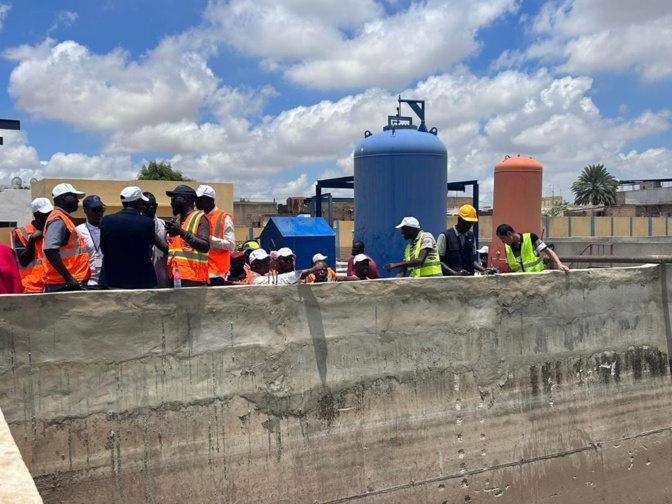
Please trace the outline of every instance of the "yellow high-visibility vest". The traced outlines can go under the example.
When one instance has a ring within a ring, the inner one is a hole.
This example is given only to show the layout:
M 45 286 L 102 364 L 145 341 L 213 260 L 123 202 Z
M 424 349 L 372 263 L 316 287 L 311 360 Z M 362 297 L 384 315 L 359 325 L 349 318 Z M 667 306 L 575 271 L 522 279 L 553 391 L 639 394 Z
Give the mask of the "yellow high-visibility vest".
M 411 268 L 410 277 L 442 276 L 442 271 L 436 247 L 433 248 L 435 257 L 432 261 L 428 256 L 422 266 Z M 420 255 L 422 239 L 425 233 L 422 231 L 418 234 L 416 246 L 414 252 L 414 258 L 416 258 Z M 411 260 L 411 242 L 406 246 L 404 260 L 407 262 Z
M 534 246 L 532 242 L 530 233 L 523 233 L 520 254 L 521 252 L 522 271 L 527 273 L 530 272 L 540 272 L 544 270 L 544 266 L 541 257 L 534 254 Z M 521 271 L 521 264 L 516 259 L 510 245 L 505 244 L 505 249 L 507 261 L 510 271 L 517 272 Z

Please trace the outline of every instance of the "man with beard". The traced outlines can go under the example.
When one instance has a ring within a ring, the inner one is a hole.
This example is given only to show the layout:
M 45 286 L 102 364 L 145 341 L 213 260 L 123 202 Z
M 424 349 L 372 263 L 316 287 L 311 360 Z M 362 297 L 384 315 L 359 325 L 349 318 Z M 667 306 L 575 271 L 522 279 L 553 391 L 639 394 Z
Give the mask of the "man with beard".
M 44 291 L 44 262 L 43 245 L 44 239 L 43 232 L 46 221 L 53 209 L 51 202 L 46 198 L 36 198 L 31 204 L 31 209 L 34 219 L 31 223 L 16 229 L 13 233 L 13 241 L 14 249 L 17 255 L 19 270 L 24 293 L 40 293 Z
M 168 255 L 168 271 L 172 286 L 175 286 L 176 277 L 180 279 L 181 287 L 189 287 L 204 286 L 208 284 L 208 253 L 210 249 L 210 224 L 204 212 L 195 209 L 196 191 L 187 185 L 179 185 L 172 191 L 165 192 L 171 199 L 171 207 L 174 215 L 179 218 L 166 222 L 169 248 Z
M 46 260 L 44 264 L 44 283 L 46 292 L 53 292 L 61 290 L 81 290 L 86 287 L 91 274 L 88 254 L 84 240 L 77 230 L 72 218 L 71 214 L 78 209 L 80 199 L 84 198 L 85 193 L 78 191 L 69 183 L 62 183 L 55 186 L 52 192 L 54 207 L 46 221 L 44 235 L 44 253 Z

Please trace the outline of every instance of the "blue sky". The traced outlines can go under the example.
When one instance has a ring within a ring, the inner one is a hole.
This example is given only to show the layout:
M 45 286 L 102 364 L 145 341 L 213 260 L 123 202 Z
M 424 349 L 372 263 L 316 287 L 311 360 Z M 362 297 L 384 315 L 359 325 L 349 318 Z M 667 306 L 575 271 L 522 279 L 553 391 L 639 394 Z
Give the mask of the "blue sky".
M 672 2 L 660 0 L 591 0 L 541 1 L 491 0 L 450 1 L 366 0 L 126 0 L 76 1 L 0 0 L 0 117 L 21 119 L 22 132 L 2 132 L 6 144 L 0 148 L 0 182 L 7 183 L 13 176 L 133 179 L 142 163 L 154 159 L 167 160 L 193 179 L 234 182 L 236 198 L 269 199 L 312 194 L 316 179 L 352 174 L 352 150 L 366 130 L 379 131 L 395 108 L 397 96 L 427 100 L 427 125 L 436 127 L 449 152 L 449 180 L 480 179 L 483 204 L 491 203 L 493 166 L 507 155 L 532 155 L 544 165 L 544 191 L 571 199 L 569 187 L 586 164 L 603 163 L 617 178 L 672 177 L 671 99 L 672 61 Z

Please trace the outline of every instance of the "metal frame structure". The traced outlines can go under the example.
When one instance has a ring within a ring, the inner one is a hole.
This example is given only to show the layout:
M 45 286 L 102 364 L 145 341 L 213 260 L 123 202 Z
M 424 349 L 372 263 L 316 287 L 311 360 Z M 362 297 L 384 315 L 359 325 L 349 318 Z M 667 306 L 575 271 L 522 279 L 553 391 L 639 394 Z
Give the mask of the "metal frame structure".
M 338 199 L 332 198 L 331 193 L 322 193 L 323 189 L 355 189 L 354 176 L 341 177 L 328 179 L 318 180 L 316 186 L 316 192 L 312 202 L 314 205 L 314 215 L 317 217 L 322 217 L 322 198 L 328 195 L 329 207 L 329 223 L 333 228 L 333 201 Z M 473 186 L 473 205 L 478 215 L 479 208 L 478 204 L 479 198 L 479 184 L 477 180 L 467 180 L 469 181 L 448 182 L 447 187 L 447 193 L 450 191 L 458 191 L 465 192 L 468 186 Z M 473 229 L 476 245 L 478 248 L 478 223 L 474 223 Z

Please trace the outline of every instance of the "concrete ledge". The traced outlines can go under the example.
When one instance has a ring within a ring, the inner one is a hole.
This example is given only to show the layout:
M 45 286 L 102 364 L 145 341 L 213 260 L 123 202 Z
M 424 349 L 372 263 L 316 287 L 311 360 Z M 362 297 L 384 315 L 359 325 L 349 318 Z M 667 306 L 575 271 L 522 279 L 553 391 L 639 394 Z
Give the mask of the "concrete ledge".
M 596 500 L 664 502 L 672 492 L 670 479 L 671 419 L 669 269 L 665 265 L 614 269 L 470 278 L 446 278 L 309 285 L 6 296 L 0 297 L 0 404 L 46 502 L 306 502 L 485 502 L 497 498 L 498 503 L 558 501 L 589 504 Z
M 1 410 L 0 411 L 0 502 L 4 504 L 37 504 L 43 502 L 17 447 Z

